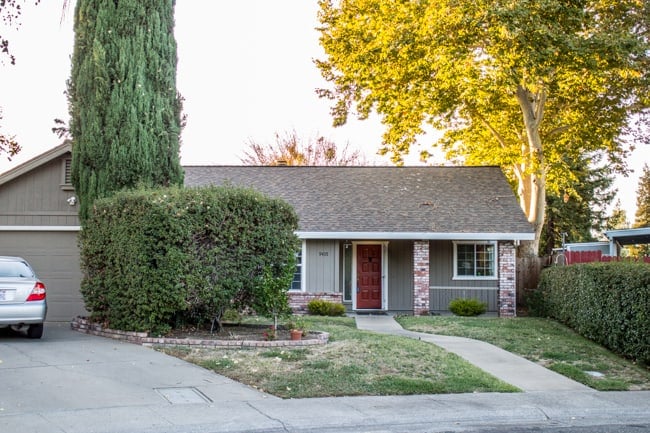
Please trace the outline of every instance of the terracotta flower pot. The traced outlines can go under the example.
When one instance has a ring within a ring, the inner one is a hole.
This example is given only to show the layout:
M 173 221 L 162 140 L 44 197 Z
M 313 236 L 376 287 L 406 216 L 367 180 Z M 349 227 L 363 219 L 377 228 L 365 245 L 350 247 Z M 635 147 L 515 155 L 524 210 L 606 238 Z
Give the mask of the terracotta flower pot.
M 290 334 L 291 340 L 301 340 L 302 336 L 302 330 L 296 329 L 292 329 L 291 331 L 290 329 Z

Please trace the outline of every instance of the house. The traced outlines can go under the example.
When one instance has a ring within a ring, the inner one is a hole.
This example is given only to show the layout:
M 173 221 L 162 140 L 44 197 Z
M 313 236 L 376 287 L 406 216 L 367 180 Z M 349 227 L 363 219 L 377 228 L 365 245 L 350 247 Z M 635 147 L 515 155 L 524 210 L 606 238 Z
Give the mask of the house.
M 24 257 L 35 269 L 38 275 L 46 283 L 48 302 L 48 321 L 68 321 L 74 316 L 86 313 L 80 294 L 81 274 L 79 268 L 80 261 L 77 240 L 79 228 L 75 193 L 70 180 L 71 156 L 71 144 L 66 142 L 0 175 L 0 255 L 12 255 Z
M 253 188 L 270 196 L 284 199 L 294 207 L 299 217 L 298 236 L 302 242 L 298 268 L 290 293 L 293 309 L 303 309 L 312 298 L 324 298 L 343 303 L 352 311 L 426 314 L 447 311 L 450 300 L 459 297 L 475 297 L 487 303 L 489 311 L 505 316 L 514 316 L 516 312 L 516 248 L 520 241 L 534 239 L 533 229 L 524 216 L 506 179 L 498 167 L 337 167 L 187 166 L 185 170 L 185 184 L 189 187 L 229 184 Z
M 520 241 L 534 239 L 533 229 L 524 216 L 506 179 L 498 167 L 307 167 L 185 166 L 185 182 L 188 187 L 229 184 L 251 187 L 273 197 L 281 198 L 293 205 L 300 219 L 297 234 L 302 242 L 297 271 L 289 294 L 294 308 L 303 310 L 310 299 L 323 298 L 344 303 L 349 310 L 359 312 L 396 312 L 422 314 L 446 311 L 450 300 L 459 297 L 475 297 L 485 301 L 489 310 L 503 316 L 514 316 L 516 312 L 516 247 Z M 48 286 L 49 321 L 69 321 L 73 316 L 86 314 L 79 290 L 81 279 L 77 241 L 78 225 L 76 196 L 70 182 L 71 144 L 66 142 L 0 175 L 0 254 L 22 256 L 30 262 Z

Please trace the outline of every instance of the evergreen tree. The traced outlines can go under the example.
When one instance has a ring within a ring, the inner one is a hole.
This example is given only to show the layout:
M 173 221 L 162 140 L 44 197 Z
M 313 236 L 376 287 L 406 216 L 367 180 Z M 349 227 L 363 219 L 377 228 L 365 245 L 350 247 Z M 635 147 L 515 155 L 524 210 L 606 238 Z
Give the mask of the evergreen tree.
M 80 200 L 79 214 L 83 224 L 94 200 L 122 189 L 138 186 L 164 186 L 183 183 L 183 176 L 179 155 L 179 138 L 181 127 L 181 99 L 176 90 L 176 44 L 173 32 L 174 24 L 174 0 L 79 0 L 76 5 L 74 20 L 75 41 L 71 77 L 68 84 L 69 109 L 71 116 L 70 128 L 73 139 L 72 181 Z
M 643 168 L 643 172 L 639 180 L 637 191 L 637 201 L 636 199 L 637 209 L 635 215 L 635 222 L 633 226 L 635 228 L 641 228 L 650 227 L 650 168 L 646 162 Z M 650 244 L 645 244 L 635 247 L 633 252 L 636 257 L 646 257 L 650 256 Z
M 636 198 L 637 209 L 635 215 L 635 220 L 634 227 L 637 228 L 650 227 L 650 168 L 646 162 L 643 168 L 643 172 L 639 180 L 637 191 L 637 200 Z
M 597 154 L 592 157 L 581 158 L 572 162 L 567 161 L 566 165 L 570 168 L 570 176 L 558 183 L 563 183 L 563 190 L 549 191 L 546 197 L 546 214 L 544 228 L 541 235 L 540 251 L 551 256 L 552 249 L 561 247 L 562 233 L 567 233 L 566 242 L 583 242 L 594 241 L 594 234 L 602 231 L 607 222 L 606 207 L 614 198 L 615 192 L 612 188 L 613 180 L 610 167 L 601 165 L 601 155 Z
M 611 215 L 607 220 L 606 226 L 606 230 L 610 230 L 629 229 L 630 225 L 628 220 L 626 211 L 623 209 L 621 204 L 620 199 L 618 199 L 613 210 Z

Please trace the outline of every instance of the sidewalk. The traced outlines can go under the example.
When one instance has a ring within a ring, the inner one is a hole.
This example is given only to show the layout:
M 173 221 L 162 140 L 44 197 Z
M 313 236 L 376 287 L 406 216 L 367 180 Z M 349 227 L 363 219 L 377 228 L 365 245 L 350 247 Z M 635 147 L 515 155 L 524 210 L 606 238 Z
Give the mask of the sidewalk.
M 0 432 L 7 433 L 346 433 L 358 432 L 391 433 L 425 433 L 493 431 L 528 432 L 574 427 L 585 433 L 593 426 L 608 426 L 607 431 L 650 432 L 650 392 L 543 391 L 520 393 L 489 393 L 296 399 L 282 400 L 204 369 L 145 347 L 71 331 L 69 326 L 47 325 L 43 339 L 39 341 L 7 337 L 0 338 Z M 386 332 L 407 332 L 387 320 L 376 320 L 367 325 Z
M 358 315 L 356 318 L 357 328 L 380 333 L 397 335 L 420 340 L 432 343 L 460 356 L 472 364 L 500 379 L 526 392 L 549 391 L 572 391 L 595 392 L 590 388 L 518 356 L 485 342 L 461 337 L 453 337 L 414 332 L 405 330 L 390 315 Z

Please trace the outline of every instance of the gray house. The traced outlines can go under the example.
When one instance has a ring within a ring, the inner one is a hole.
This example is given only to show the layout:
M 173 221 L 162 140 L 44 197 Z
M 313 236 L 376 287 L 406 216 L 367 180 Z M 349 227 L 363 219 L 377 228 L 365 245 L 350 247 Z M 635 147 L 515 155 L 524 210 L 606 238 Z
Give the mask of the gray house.
M 71 145 L 66 142 L 0 175 L 0 255 L 11 255 L 22 256 L 30 262 L 39 276 L 46 283 L 48 300 L 48 321 L 68 321 L 74 316 L 85 313 L 79 290 L 81 279 L 77 241 L 79 226 L 75 194 L 70 181 Z
M 419 314 L 447 311 L 450 300 L 459 297 L 474 297 L 487 302 L 489 311 L 512 317 L 516 314 L 516 248 L 520 241 L 534 239 L 534 233 L 499 167 L 333 167 L 187 166 L 185 170 L 185 184 L 189 187 L 228 184 L 254 188 L 270 196 L 284 199 L 294 207 L 299 217 L 298 237 L 303 241 L 299 264 L 290 293 L 293 308 L 300 311 L 312 298 L 324 298 L 343 303 L 353 312 L 398 312 Z
M 500 169 L 495 167 L 265 167 L 243 166 L 185 166 L 185 182 L 188 187 L 228 184 L 252 187 L 271 196 L 281 198 L 293 205 L 300 219 L 298 235 L 302 242 L 299 264 L 290 293 L 293 308 L 300 311 L 312 298 L 323 298 L 343 303 L 351 310 L 359 312 L 389 311 L 419 314 L 446 311 L 450 300 L 457 297 L 476 297 L 488 303 L 488 310 L 512 317 L 516 312 L 516 247 L 520 241 L 533 239 L 534 235 Z M 70 183 L 71 144 L 66 142 L 0 175 L 0 255 L 19 255 L 31 262 L 48 287 L 49 321 L 69 321 L 73 316 L 86 314 L 79 290 L 81 278 L 77 240 L 79 228 L 75 193 Z

